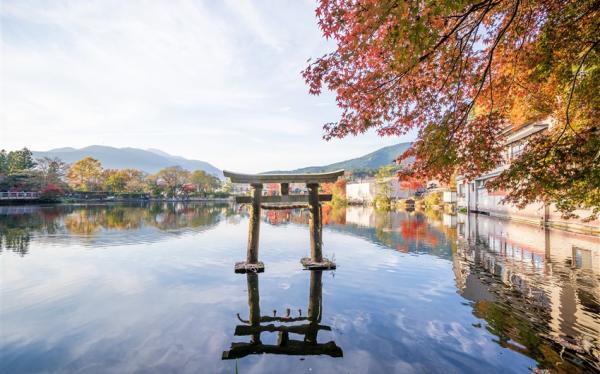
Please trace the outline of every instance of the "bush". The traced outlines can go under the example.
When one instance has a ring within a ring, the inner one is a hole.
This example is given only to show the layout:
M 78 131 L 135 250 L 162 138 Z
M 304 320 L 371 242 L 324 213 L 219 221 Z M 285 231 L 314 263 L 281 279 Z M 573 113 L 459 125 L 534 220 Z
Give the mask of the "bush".
M 40 190 L 40 198 L 43 200 L 54 200 L 64 195 L 64 191 L 59 187 L 55 184 L 49 183 Z
M 441 205 L 442 201 L 442 192 L 431 192 L 426 195 L 425 196 L 423 200 L 426 207 L 438 206 Z
M 374 198 L 373 204 L 376 209 L 381 210 L 390 210 L 391 208 L 391 202 L 392 202 L 390 198 L 383 196 L 379 195 Z

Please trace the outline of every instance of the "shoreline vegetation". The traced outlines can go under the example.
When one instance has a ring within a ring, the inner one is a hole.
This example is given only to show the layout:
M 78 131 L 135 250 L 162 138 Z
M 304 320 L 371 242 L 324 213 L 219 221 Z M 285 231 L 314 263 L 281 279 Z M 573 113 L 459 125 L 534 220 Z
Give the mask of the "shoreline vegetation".
M 66 163 L 58 158 L 42 158 L 34 159 L 31 150 L 25 148 L 13 151 L 0 150 L 0 204 L 21 204 L 25 202 L 51 203 L 75 201 L 158 200 L 171 200 L 176 201 L 226 199 L 231 195 L 232 185 L 203 170 L 190 171 L 178 166 L 166 167 L 153 174 L 132 168 L 120 169 L 104 169 L 101 162 L 91 157 L 86 157 L 71 164 Z

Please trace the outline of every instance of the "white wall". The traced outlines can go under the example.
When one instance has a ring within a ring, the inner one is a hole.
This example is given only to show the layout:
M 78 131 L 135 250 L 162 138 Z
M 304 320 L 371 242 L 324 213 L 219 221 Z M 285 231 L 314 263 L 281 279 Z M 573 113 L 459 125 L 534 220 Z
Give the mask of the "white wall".
M 351 202 L 372 202 L 378 193 L 378 187 L 375 180 L 368 180 L 366 181 L 348 183 L 346 186 L 346 197 Z M 410 195 L 408 190 L 401 188 L 397 178 L 392 178 L 388 181 L 391 191 L 391 197 L 395 199 L 401 199 L 408 198 Z

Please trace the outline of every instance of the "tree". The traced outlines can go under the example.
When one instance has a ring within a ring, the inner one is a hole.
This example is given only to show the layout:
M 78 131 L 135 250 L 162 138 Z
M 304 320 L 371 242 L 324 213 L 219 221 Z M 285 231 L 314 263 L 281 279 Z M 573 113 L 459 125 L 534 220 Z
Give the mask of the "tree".
M 346 192 L 346 186 L 347 182 L 344 176 L 335 182 L 325 183 L 320 185 L 321 192 L 325 194 L 331 194 L 332 196 L 331 205 L 338 207 L 347 205 Z
M 421 179 L 415 176 L 411 173 L 405 174 L 401 172 L 397 175 L 399 175 L 400 183 L 400 188 L 409 190 L 409 196 L 411 193 L 411 191 L 414 192 L 424 187 L 426 183 Z
M 145 180 L 146 174 L 142 171 L 135 169 L 128 168 L 123 170 L 127 173 L 128 178 L 126 185 L 126 190 L 129 192 L 137 192 L 137 193 L 146 191 L 146 185 Z
M 159 183 L 157 174 L 147 175 L 144 181 L 144 186 L 145 184 L 144 190 L 149 192 L 152 196 L 160 196 L 162 192 L 162 189 Z
M 519 127 L 532 122 L 549 119 L 553 125 L 547 133 L 530 140 L 522 157 L 512 161 L 510 168 L 489 186 L 509 189 L 508 201 L 523 205 L 535 201 L 555 202 L 566 213 L 577 207 L 591 208 L 595 214 L 600 212 L 600 125 L 597 120 L 600 110 L 600 32 L 600 8 L 595 0 L 563 0 L 529 1 L 520 0 L 440 1 L 436 2 L 385 0 L 321 0 L 316 12 L 323 34 L 337 43 L 335 51 L 325 55 L 310 64 L 302 73 L 313 94 L 320 94 L 324 87 L 335 92 L 342 114 L 338 122 L 324 124 L 325 139 L 363 133 L 373 128 L 379 135 L 401 135 L 417 129 L 418 139 L 402 157 L 416 156 L 412 169 L 417 176 L 447 181 L 454 171 L 471 178 L 493 169 L 502 161 L 502 131 L 509 126 Z
M 55 184 L 51 183 L 49 183 L 43 187 L 40 191 L 40 198 L 44 200 L 55 200 L 64 194 L 64 192 L 60 187 Z
M 8 174 L 8 157 L 7 152 L 3 149 L 1 150 L 0 151 L 0 176 L 4 176 Z
M 6 166 L 8 174 L 12 174 L 21 172 L 29 170 L 35 167 L 36 164 L 32 156 L 32 152 L 26 148 L 21 149 L 23 150 L 10 151 L 6 157 Z
M 395 167 L 392 165 L 385 165 L 378 169 L 375 178 L 376 178 L 377 192 L 374 202 L 375 206 L 378 207 L 388 209 L 390 206 L 392 199 L 392 187 L 389 182 L 394 178 Z
M 69 170 L 66 177 L 70 186 L 76 190 L 85 191 L 91 191 L 98 188 L 101 184 L 102 178 L 102 172 L 103 170 L 100 162 L 92 157 L 87 157 L 74 163 Z
M 220 185 L 219 179 L 212 175 L 207 173 L 202 170 L 197 170 L 192 172 L 189 177 L 190 183 L 194 185 L 197 193 L 207 193 L 214 192 Z
M 58 157 L 51 158 L 47 157 L 43 157 L 36 160 L 36 169 L 39 173 L 44 183 L 48 184 L 51 183 L 56 185 L 60 185 L 68 170 L 69 166 Z
M 166 191 L 168 196 L 176 196 L 180 190 L 183 185 L 187 182 L 189 175 L 189 171 L 185 170 L 178 166 L 171 166 L 173 167 L 168 167 L 161 170 L 156 174 L 157 178 L 157 185 L 163 185 Z
M 129 177 L 127 173 L 123 170 L 112 169 L 104 170 L 103 175 L 104 185 L 105 189 L 111 192 L 125 192 L 127 184 Z

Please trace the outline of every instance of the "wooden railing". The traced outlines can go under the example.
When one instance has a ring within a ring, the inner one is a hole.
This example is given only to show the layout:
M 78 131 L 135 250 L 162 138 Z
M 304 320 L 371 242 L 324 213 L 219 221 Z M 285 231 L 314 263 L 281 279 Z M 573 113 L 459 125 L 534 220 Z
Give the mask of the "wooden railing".
M 40 196 L 39 192 L 30 192 L 21 191 L 19 192 L 0 192 L 0 200 L 27 200 L 38 199 Z

